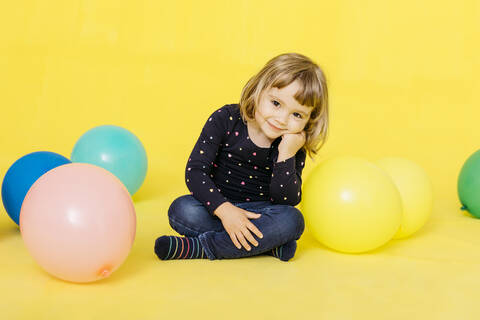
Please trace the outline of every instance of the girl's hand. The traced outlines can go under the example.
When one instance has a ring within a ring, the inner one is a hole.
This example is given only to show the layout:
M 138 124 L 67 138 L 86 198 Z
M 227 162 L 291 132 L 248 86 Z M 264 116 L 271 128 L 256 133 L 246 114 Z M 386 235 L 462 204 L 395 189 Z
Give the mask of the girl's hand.
M 243 247 L 248 251 L 252 250 L 247 240 L 256 247 L 258 243 L 250 232 L 254 232 L 259 238 L 263 238 L 263 234 L 259 231 L 255 225 L 248 220 L 251 219 L 258 219 L 261 215 L 239 208 L 228 202 L 225 202 L 216 209 L 214 213 L 216 215 L 220 218 L 223 225 L 235 246 L 239 249 Z
M 293 156 L 297 153 L 299 149 L 303 147 L 306 141 L 306 134 L 304 130 L 299 133 L 286 133 L 282 135 L 282 139 L 278 147 L 279 154 L 277 162 L 279 162 L 289 158 Z

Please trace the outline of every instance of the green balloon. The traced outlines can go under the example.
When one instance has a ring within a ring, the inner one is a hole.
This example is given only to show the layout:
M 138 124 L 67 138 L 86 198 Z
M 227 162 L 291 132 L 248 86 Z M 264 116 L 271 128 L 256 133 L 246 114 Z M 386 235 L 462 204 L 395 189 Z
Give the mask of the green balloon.
M 459 175 L 458 180 L 458 194 L 461 204 L 463 205 L 462 210 L 466 210 L 470 213 L 476 218 L 480 218 L 480 150 L 478 150 L 467 159 L 462 168 Z
M 143 145 L 139 139 L 131 132 L 119 126 L 108 125 L 104 125 L 90 129 L 79 138 L 74 147 L 71 156 L 72 162 L 89 163 L 103 168 L 114 174 L 125 186 L 131 195 L 135 194 L 143 183 L 146 176 L 147 168 L 147 156 Z

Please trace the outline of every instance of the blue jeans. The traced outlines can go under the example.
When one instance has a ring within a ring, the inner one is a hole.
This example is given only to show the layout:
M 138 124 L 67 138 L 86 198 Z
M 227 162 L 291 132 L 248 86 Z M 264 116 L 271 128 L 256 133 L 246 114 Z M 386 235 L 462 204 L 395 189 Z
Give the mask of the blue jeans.
M 299 210 L 292 206 L 284 205 L 275 205 L 268 201 L 231 203 L 234 205 L 245 210 L 261 214 L 261 218 L 249 220 L 263 233 L 263 238 L 259 238 L 252 232 L 252 236 L 259 242 L 257 247 L 250 244 L 252 250 L 248 251 L 244 248 L 238 249 L 233 243 L 229 235 L 225 230 L 220 219 L 210 214 L 200 202 L 190 195 L 184 195 L 173 201 L 168 212 L 169 221 L 172 228 L 182 235 L 190 237 L 198 237 L 207 256 L 210 260 L 219 259 L 223 259 L 238 258 L 257 255 L 268 251 L 293 240 L 298 240 L 302 234 L 305 226 L 303 216 Z

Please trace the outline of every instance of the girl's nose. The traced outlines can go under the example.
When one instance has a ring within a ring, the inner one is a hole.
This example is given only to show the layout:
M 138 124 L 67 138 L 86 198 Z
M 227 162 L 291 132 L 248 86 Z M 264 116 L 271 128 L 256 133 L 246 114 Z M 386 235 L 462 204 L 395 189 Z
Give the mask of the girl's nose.
M 277 122 L 284 127 L 286 125 L 288 117 L 288 112 L 282 112 L 277 118 Z

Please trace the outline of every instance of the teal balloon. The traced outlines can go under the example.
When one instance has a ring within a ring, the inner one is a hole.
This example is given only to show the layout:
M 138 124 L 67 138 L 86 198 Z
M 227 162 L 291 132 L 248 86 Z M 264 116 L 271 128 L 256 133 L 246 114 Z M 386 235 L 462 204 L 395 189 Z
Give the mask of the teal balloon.
M 467 159 L 462 168 L 459 175 L 458 180 L 458 194 L 461 204 L 463 205 L 462 210 L 466 210 L 470 213 L 476 218 L 480 218 L 480 150 L 478 150 Z
M 104 125 L 90 129 L 79 138 L 74 147 L 71 156 L 72 163 L 87 163 L 99 166 L 113 173 L 125 186 L 131 195 L 135 194 L 137 190 L 141 187 L 146 176 L 147 168 L 147 155 L 144 147 L 140 140 L 130 131 L 118 126 L 110 125 Z

